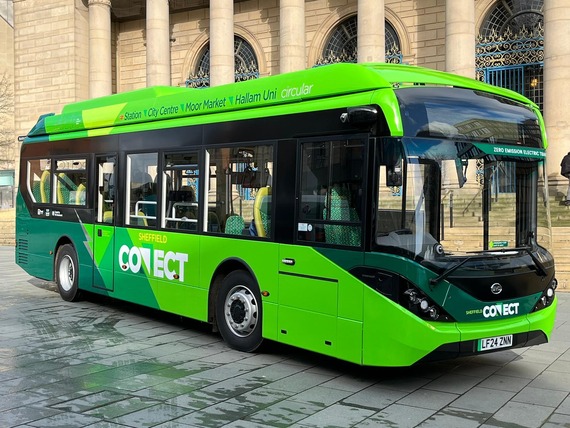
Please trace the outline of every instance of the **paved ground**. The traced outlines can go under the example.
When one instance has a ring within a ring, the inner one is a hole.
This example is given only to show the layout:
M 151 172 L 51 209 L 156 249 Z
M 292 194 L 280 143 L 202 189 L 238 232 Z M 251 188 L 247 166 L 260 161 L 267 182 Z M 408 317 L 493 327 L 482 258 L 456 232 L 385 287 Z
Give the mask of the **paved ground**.
M 570 427 L 570 294 L 559 294 L 559 310 L 556 329 L 551 343 L 526 349 L 423 365 L 407 369 L 370 369 L 347 364 L 310 353 L 274 344 L 261 354 L 245 354 L 231 350 L 205 325 L 97 297 L 77 303 L 67 303 L 60 299 L 53 284 L 31 278 L 14 264 L 13 248 L 0 246 L 0 427 L 244 427 L 453 427 Z

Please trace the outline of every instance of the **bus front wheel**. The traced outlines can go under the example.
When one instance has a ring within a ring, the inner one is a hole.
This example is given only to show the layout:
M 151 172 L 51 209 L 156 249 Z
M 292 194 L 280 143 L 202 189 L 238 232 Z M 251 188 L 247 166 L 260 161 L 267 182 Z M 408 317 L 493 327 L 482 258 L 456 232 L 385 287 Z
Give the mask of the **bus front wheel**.
M 262 312 L 260 291 L 255 281 L 246 271 L 234 271 L 223 279 L 216 302 L 216 318 L 219 330 L 224 340 L 230 347 L 243 352 L 253 352 L 260 346 L 263 340 L 262 335 Z
M 66 244 L 59 248 L 56 256 L 55 271 L 55 278 L 58 289 L 62 299 L 72 302 L 78 300 L 80 296 L 80 293 L 78 287 L 78 262 L 76 253 L 72 245 Z

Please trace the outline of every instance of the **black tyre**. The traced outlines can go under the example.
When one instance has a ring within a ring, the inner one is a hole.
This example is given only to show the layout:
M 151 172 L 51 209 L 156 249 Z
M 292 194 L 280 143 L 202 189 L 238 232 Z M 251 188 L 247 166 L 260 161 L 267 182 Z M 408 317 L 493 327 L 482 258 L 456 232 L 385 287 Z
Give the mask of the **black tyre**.
M 261 297 L 259 288 L 254 279 L 246 271 L 234 271 L 223 279 L 216 301 L 216 318 L 219 330 L 226 343 L 234 349 L 245 352 L 253 352 L 263 343 L 262 332 L 262 314 Z
M 70 302 L 78 300 L 80 297 L 80 292 L 78 288 L 78 266 L 77 256 L 73 246 L 69 244 L 65 244 L 59 248 L 56 256 L 55 267 L 55 280 L 62 299 Z

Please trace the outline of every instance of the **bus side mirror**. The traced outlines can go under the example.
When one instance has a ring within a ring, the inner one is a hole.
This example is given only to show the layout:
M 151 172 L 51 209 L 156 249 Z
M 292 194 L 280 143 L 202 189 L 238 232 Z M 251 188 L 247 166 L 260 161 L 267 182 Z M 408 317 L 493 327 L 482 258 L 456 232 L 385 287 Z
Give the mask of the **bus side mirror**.
M 378 114 L 378 110 L 374 107 L 370 106 L 361 106 L 357 107 L 348 107 L 346 112 L 340 115 L 340 121 L 343 123 L 348 123 L 360 127 L 372 126 L 376 123 Z

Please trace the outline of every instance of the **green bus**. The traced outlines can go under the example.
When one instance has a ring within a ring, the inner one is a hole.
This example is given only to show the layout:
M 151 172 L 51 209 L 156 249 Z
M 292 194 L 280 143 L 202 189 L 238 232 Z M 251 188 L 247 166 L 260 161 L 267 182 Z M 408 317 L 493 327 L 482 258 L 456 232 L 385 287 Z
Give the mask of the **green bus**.
M 548 251 L 550 235 L 544 124 L 537 106 L 517 93 L 458 76 L 413 66 L 385 64 L 338 64 L 205 89 L 153 87 L 70 104 L 60 114 L 45 114 L 22 140 L 16 227 L 16 262 L 31 275 L 56 282 L 62 298 L 72 302 L 86 292 L 101 294 L 212 324 L 231 348 L 253 352 L 268 339 L 362 365 L 377 366 L 407 366 L 422 361 L 486 353 L 547 342 L 553 328 L 556 308 L 554 259 Z

